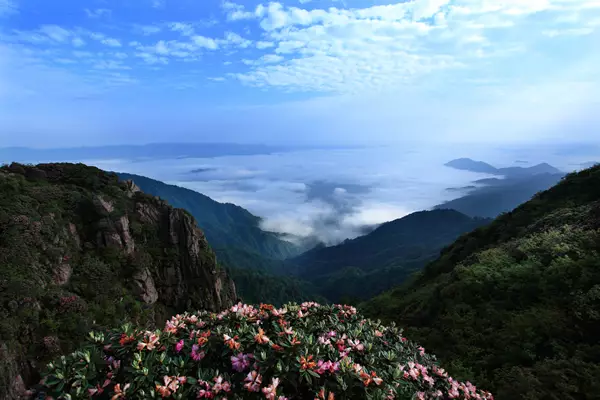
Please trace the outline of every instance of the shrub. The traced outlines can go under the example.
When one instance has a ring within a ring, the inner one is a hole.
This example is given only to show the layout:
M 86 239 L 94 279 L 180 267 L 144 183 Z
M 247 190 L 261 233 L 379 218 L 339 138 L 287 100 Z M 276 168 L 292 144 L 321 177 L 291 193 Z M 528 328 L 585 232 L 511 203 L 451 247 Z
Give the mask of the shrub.
M 172 398 L 176 399 L 203 398 L 329 399 L 494 399 L 490 393 L 479 391 L 469 383 L 463 384 L 452 379 L 438 365 L 434 356 L 425 353 L 424 349 L 402 337 L 401 330 L 392 325 L 388 327 L 362 317 L 353 307 L 336 305 L 323 306 L 312 303 L 289 304 L 279 309 L 263 304 L 258 307 L 240 304 L 218 314 L 205 312 L 177 315 L 167 322 L 164 329 L 153 332 L 135 329 L 130 325 L 105 333 L 90 333 L 90 345 L 49 365 L 38 394 L 61 398 L 109 398 L 113 399 Z

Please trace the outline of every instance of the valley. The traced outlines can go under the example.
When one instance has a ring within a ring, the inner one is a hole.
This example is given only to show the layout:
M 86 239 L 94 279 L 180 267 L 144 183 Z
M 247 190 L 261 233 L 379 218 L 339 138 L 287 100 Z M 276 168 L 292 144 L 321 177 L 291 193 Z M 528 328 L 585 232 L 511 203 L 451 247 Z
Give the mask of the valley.
M 545 374 L 549 367 L 562 374 L 583 373 L 591 377 L 597 372 L 596 343 L 592 333 L 597 328 L 595 292 L 600 281 L 597 263 L 599 200 L 598 166 L 562 177 L 545 171 L 488 181 L 456 200 L 379 225 L 364 235 L 330 246 L 319 244 L 310 249 L 289 241 L 284 235 L 261 229 L 260 218 L 239 206 L 215 201 L 199 193 L 137 175 L 106 172 L 79 164 L 42 164 L 35 166 L 13 164 L 2 168 L 2 247 L 4 319 L 0 332 L 6 344 L 4 382 L 9 388 L 6 373 L 16 373 L 29 383 L 40 373 L 37 365 L 79 344 L 86 330 L 111 328 L 118 319 L 151 326 L 174 313 L 193 308 L 216 310 L 234 302 L 282 304 L 308 302 L 353 304 L 369 317 L 400 324 L 409 335 L 439 355 L 456 378 L 481 382 L 501 400 L 525 394 L 535 397 L 549 390 L 569 396 L 576 392 L 562 388 L 567 379 Z M 578 391 L 595 392 L 595 381 L 583 377 Z M 480 210 L 467 204 L 487 206 L 482 216 L 462 214 L 458 209 L 467 207 L 473 215 Z M 542 191 L 520 206 L 518 200 L 530 196 L 534 180 Z M 515 343 L 500 356 L 496 343 Z M 521 348 L 536 352 L 536 358 L 528 358 Z M 481 324 L 495 329 L 472 331 Z M 497 203 L 507 208 L 491 214 Z M 32 360 L 28 349 L 34 348 L 37 354 Z M 533 373 L 539 381 L 527 381 Z

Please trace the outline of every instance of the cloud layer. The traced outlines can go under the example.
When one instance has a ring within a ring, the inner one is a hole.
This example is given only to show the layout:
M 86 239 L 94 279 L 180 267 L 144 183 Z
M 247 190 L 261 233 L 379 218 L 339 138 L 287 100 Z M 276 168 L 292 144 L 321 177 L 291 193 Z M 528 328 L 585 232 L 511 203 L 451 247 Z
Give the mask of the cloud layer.
M 589 160 L 590 155 L 555 155 L 557 148 L 540 146 L 536 148 L 505 148 L 491 149 L 486 146 L 427 146 L 353 149 L 349 150 L 315 150 L 266 155 L 218 157 L 211 159 L 187 159 L 138 162 L 132 163 L 125 160 L 82 160 L 105 169 L 129 172 L 147 176 L 204 193 L 217 201 L 237 204 L 264 218 L 263 229 L 301 236 L 315 236 L 330 245 L 360 235 L 365 227 L 396 219 L 415 211 L 426 209 L 461 195 L 445 189 L 470 185 L 472 181 L 488 176 L 453 169 L 443 166 L 450 158 L 466 156 L 487 161 L 499 167 L 519 165 L 516 160 L 527 161 L 531 165 L 541 162 L 548 162 L 566 171 L 576 168 L 575 164 Z

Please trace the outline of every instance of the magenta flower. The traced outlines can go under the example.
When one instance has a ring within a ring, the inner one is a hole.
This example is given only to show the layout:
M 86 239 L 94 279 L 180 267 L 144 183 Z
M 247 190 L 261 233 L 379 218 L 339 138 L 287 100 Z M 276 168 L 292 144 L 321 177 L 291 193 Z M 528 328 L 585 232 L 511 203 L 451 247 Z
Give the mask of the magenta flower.
M 205 356 L 205 352 L 203 351 L 198 351 L 200 348 L 200 346 L 196 344 L 192 346 L 192 349 L 191 356 L 193 360 L 198 361 L 202 360 Z
M 184 340 L 182 339 L 175 345 L 175 349 L 177 353 L 181 352 L 184 346 Z
M 234 370 L 238 372 L 242 372 L 248 368 L 249 368 L 251 361 L 252 355 L 244 354 L 240 353 L 236 356 L 231 356 L 232 367 Z
M 315 372 L 319 373 L 317 374 L 322 374 L 326 372 L 334 373 L 339 370 L 339 362 L 336 362 L 319 360 L 317 364 L 317 369 Z

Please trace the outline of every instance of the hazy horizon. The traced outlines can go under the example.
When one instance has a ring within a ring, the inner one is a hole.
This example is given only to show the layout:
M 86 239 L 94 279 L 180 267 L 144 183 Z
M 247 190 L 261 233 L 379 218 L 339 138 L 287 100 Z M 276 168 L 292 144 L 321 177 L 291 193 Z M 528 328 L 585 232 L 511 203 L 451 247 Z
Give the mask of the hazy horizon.
M 428 209 L 446 201 L 460 197 L 465 193 L 446 189 L 472 185 L 475 180 L 492 176 L 449 168 L 443 165 L 454 158 L 469 157 L 489 163 L 497 167 L 520 166 L 525 167 L 547 162 L 565 172 L 583 168 L 583 163 L 600 160 L 600 148 L 587 146 L 574 146 L 570 149 L 561 146 L 515 147 L 494 148 L 482 145 L 428 146 L 419 146 L 307 149 L 239 154 L 225 151 L 219 155 L 170 158 L 156 153 L 154 158 L 136 158 L 134 151 L 127 147 L 131 157 L 111 156 L 93 159 L 81 157 L 71 162 L 83 162 L 109 171 L 133 173 L 191 189 L 208 196 L 219 202 L 227 202 L 239 205 L 264 219 L 262 227 L 267 230 L 305 237 L 316 237 L 330 245 L 362 234 L 365 227 L 397 219 L 413 212 Z M 10 155 L 0 149 L 0 162 L 18 161 L 35 163 L 63 161 L 64 154 L 49 152 L 48 158 L 34 159 L 45 152 L 33 151 L 31 158 L 18 160 L 6 159 Z M 172 154 L 172 146 L 164 146 L 166 154 Z M 184 151 L 194 146 L 181 146 Z

